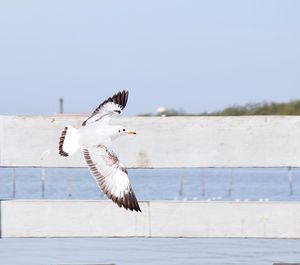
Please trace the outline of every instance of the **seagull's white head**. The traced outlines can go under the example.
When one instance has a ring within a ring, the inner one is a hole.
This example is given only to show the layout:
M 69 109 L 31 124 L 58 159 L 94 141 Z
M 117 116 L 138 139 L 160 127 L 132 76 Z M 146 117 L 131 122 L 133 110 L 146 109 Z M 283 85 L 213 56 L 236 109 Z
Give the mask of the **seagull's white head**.
M 113 128 L 113 132 L 112 137 L 115 138 L 116 138 L 123 135 L 136 135 L 136 132 L 129 130 L 125 127 L 123 126 L 114 126 Z

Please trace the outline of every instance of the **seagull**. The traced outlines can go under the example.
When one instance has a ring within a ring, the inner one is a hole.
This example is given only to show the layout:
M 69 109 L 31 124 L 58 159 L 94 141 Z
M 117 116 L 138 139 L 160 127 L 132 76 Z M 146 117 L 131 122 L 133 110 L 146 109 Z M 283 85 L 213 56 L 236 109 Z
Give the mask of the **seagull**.
M 120 208 L 123 207 L 127 210 L 141 212 L 137 199 L 130 183 L 127 170 L 120 162 L 112 147 L 112 141 L 123 135 L 135 135 L 136 133 L 122 126 L 116 125 L 112 125 L 109 123 L 112 117 L 120 114 L 127 104 L 128 96 L 128 91 L 120 91 L 102 102 L 89 117 L 81 125 L 79 130 L 69 125 L 65 126 L 61 134 L 59 141 L 59 154 L 64 157 L 72 156 L 77 150 L 81 149 L 84 159 L 91 174 L 95 179 L 101 191 L 110 199 L 117 204 Z

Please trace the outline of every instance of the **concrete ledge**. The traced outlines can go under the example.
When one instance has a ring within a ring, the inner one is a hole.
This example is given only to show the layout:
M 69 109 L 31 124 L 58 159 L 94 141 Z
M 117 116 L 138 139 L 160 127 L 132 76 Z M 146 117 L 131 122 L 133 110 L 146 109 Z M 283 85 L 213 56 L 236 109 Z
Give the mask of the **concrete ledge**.
M 114 204 L 108 201 L 14 201 L 1 201 L 1 231 L 2 237 L 214 237 L 237 238 L 300 238 L 300 202 L 203 202 L 159 201 L 140 202 L 142 213 L 129 212 L 119 208 Z
M 148 236 L 149 226 L 148 208 L 146 203 L 141 203 L 141 207 L 143 214 L 127 211 L 119 208 L 111 202 L 97 201 L 22 201 L 15 200 L 11 201 L 2 201 L 2 237 L 91 237 L 95 236 L 104 237 L 113 237 Z
M 129 117 L 115 120 L 115 122 L 137 131 L 137 135 L 133 137 L 122 137 L 115 142 L 116 150 L 118 155 L 125 166 L 131 168 L 223 167 L 300 167 L 300 116 L 250 116 L 246 117 Z M 24 117 L 0 116 L 0 167 L 84 167 L 85 165 L 80 152 L 71 157 L 66 158 L 58 155 L 58 142 L 62 129 L 68 124 L 78 127 L 86 117 L 63 116 L 43 117 Z

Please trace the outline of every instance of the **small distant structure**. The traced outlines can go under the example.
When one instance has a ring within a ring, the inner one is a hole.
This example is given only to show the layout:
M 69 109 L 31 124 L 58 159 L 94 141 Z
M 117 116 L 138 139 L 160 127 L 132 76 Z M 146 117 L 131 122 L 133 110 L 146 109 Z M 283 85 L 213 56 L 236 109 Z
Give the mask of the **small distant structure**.
M 64 107 L 63 109 L 64 105 L 64 100 L 61 96 L 61 98 L 59 98 L 59 112 L 60 114 L 64 113 Z
M 166 116 L 167 110 L 165 107 L 161 106 L 157 108 L 156 111 L 156 115 L 159 116 Z

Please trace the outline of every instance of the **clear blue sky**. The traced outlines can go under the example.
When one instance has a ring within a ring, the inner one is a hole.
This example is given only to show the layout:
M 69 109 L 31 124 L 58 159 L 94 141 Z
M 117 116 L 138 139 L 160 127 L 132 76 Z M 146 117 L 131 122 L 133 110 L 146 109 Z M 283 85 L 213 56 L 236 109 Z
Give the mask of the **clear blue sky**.
M 65 111 L 76 112 L 88 112 L 93 110 L 102 100 L 121 89 L 125 88 L 130 91 L 130 99 L 125 114 L 130 115 L 152 112 L 159 106 L 180 109 L 193 113 L 221 109 L 228 105 L 262 101 L 286 101 L 300 97 L 300 1 L 281 0 L 215 1 L 164 0 L 152 1 L 106 1 L 70 0 L 20 1 L 8 0 L 0 2 L 0 114 L 19 115 L 50 115 L 58 110 L 58 98 L 65 97 Z

